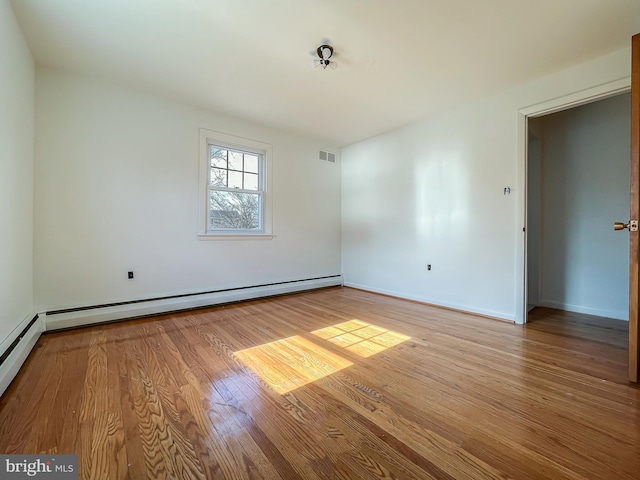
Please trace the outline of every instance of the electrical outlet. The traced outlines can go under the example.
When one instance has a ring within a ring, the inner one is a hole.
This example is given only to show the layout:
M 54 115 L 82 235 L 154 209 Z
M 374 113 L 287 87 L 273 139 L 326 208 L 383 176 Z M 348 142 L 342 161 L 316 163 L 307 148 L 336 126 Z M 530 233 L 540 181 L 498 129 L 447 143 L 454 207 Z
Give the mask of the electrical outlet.
M 133 279 L 134 277 L 134 273 L 133 271 L 129 271 L 128 274 L 128 279 Z
M 427 266 L 427 270 L 430 271 L 431 271 L 432 267 L 431 264 L 428 264 Z

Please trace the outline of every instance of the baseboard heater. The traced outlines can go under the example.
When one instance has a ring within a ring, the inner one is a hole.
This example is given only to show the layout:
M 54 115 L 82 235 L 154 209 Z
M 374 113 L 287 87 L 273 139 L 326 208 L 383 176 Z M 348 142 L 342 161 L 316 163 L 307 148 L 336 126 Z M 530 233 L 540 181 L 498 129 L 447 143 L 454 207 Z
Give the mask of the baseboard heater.
M 81 327 L 101 323 L 193 309 L 240 301 L 267 297 L 315 289 L 342 285 L 343 279 L 341 274 L 236 287 L 200 292 L 189 293 L 85 306 L 52 310 L 45 312 L 45 323 L 47 331 Z
M 16 328 L 0 346 L 0 388 L 0 394 L 1 396 L 15 377 L 37 341 L 44 329 L 44 326 L 40 315 L 36 314 L 27 316 Z

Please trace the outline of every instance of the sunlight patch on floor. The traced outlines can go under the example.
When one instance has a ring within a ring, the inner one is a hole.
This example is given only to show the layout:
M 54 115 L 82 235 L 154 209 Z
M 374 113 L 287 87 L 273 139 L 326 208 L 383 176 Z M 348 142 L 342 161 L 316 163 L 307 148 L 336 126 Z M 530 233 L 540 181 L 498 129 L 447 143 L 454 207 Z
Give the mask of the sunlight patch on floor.
M 315 335 L 345 349 L 364 357 L 368 357 L 390 348 L 410 339 L 411 337 L 374 325 L 358 320 L 353 320 L 321 329 L 311 332 Z
M 236 356 L 277 392 L 283 394 L 327 376 L 354 364 L 320 347 L 300 336 L 294 336 L 235 352 Z

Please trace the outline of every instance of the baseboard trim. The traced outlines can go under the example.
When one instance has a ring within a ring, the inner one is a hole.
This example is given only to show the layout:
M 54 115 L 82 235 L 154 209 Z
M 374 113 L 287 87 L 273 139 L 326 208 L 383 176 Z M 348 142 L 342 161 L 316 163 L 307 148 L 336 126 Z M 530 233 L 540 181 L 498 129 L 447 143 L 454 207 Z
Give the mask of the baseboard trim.
M 206 307 L 303 291 L 342 285 L 343 279 L 342 275 L 327 276 L 278 282 L 251 286 L 245 286 L 198 293 L 190 293 L 147 299 L 143 299 L 64 309 L 46 311 L 45 324 L 46 331 L 50 331 L 88 326 L 96 324 Z
M 0 396 L 4 393 L 15 377 L 44 330 L 44 323 L 42 317 L 37 314 L 30 314 L 24 318 L 8 337 L 0 345 L 0 352 L 4 352 L 0 356 Z
M 441 308 L 457 312 L 478 316 L 492 320 L 510 323 L 515 323 L 515 315 L 511 315 L 487 310 L 474 309 L 464 306 L 439 302 L 421 297 L 409 295 L 403 293 L 386 290 L 349 282 L 345 282 L 343 286 L 388 296 L 401 299 L 408 300 L 434 307 Z
M 550 300 L 541 300 L 538 304 L 539 306 L 577 313 L 626 321 L 629 320 L 628 311 L 621 311 L 607 310 L 581 306 L 579 305 L 567 304 L 562 302 L 558 302 Z

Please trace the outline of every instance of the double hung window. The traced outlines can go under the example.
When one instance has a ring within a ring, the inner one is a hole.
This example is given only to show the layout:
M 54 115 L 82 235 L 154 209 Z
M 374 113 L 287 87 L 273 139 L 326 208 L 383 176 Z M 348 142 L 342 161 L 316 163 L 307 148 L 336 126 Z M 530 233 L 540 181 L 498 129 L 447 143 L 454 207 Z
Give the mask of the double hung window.
M 205 212 L 203 235 L 251 235 L 270 234 L 270 212 L 267 194 L 267 164 L 271 146 L 245 139 L 209 132 L 214 135 L 205 135 L 203 139 L 204 161 L 204 168 L 201 168 L 201 176 L 205 178 L 204 194 Z

